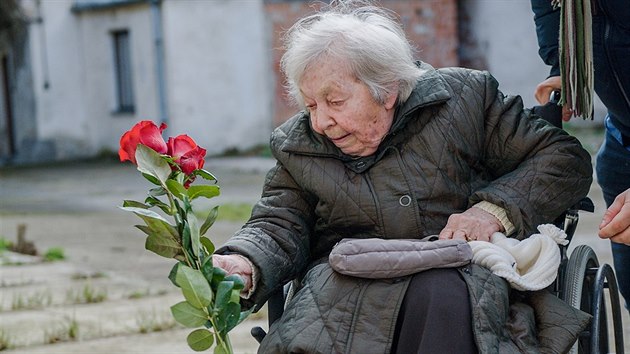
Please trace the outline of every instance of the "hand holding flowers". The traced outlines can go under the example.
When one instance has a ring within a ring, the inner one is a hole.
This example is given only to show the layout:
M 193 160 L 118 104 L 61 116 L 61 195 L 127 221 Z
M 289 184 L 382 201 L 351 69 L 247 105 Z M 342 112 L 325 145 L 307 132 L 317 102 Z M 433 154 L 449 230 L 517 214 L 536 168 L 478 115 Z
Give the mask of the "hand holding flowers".
M 204 235 L 217 219 L 218 207 L 211 209 L 199 220 L 192 203 L 197 198 L 212 198 L 219 195 L 220 190 L 215 177 L 209 172 L 203 169 L 206 150 L 198 146 L 193 139 L 186 135 L 171 137 L 165 143 L 162 134 L 167 125 L 156 126 L 152 121 L 141 121 L 121 137 L 119 155 L 121 161 L 131 161 L 148 181 L 155 185 L 149 192 L 144 202 L 125 200 L 122 209 L 137 214 L 145 224 L 135 226 L 147 235 L 145 248 L 161 256 L 178 260 L 168 276 L 174 285 L 181 288 L 185 300 L 171 307 L 171 311 L 176 321 L 187 327 L 198 328 L 189 334 L 187 341 L 191 348 L 198 351 L 206 350 L 215 344 L 214 353 L 233 353 L 228 333 L 250 313 L 241 311 L 240 294 L 245 285 L 239 276 L 226 274 L 225 270 L 213 266 L 212 257 L 215 247 L 211 240 Z M 216 184 L 192 185 L 197 176 Z M 149 210 L 158 207 L 162 214 Z M 163 215 L 174 219 L 172 224 Z

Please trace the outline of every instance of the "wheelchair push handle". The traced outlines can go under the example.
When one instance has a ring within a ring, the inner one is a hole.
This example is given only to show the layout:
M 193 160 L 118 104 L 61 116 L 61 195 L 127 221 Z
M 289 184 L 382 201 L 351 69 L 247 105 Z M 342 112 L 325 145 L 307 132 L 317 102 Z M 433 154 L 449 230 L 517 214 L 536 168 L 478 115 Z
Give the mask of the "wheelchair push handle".
M 554 89 L 550 95 L 549 102 L 544 105 L 536 106 L 532 107 L 532 112 L 555 126 L 555 127 L 562 128 L 562 106 L 558 105 L 561 95 L 560 91 Z

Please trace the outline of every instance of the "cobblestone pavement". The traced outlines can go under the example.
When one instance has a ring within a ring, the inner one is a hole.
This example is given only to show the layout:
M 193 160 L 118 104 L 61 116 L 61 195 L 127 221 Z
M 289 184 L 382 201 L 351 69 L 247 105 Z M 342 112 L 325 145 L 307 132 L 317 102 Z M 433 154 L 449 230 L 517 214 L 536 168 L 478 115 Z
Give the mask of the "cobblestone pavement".
M 0 169 L 0 236 L 15 240 L 18 224 L 26 225 L 26 236 L 40 250 L 62 246 L 68 258 L 62 262 L 0 266 L 0 329 L 15 347 L 11 353 L 191 353 L 184 340 L 189 330 L 174 327 L 167 308 L 181 300 L 180 294 L 166 278 L 172 263 L 145 250 L 140 233 L 131 226 L 137 223 L 136 217 L 118 209 L 123 199 L 143 200 L 149 186 L 132 165 L 109 161 L 100 161 L 43 166 Z M 274 160 L 263 158 L 222 158 L 207 160 L 206 168 L 218 177 L 222 195 L 212 201 L 219 205 L 226 203 L 254 203 L 259 196 L 265 173 L 274 164 Z M 581 213 L 578 228 L 568 252 L 582 243 L 593 248 L 601 263 L 612 263 L 609 244 L 595 235 L 604 208 L 600 190 L 594 182 L 589 195 L 596 205 L 595 213 Z M 255 325 L 265 326 L 264 310 L 262 315 L 254 316 L 233 331 L 233 340 L 237 353 L 254 353 L 257 347 L 248 330 Z M 210 231 L 215 244 L 220 244 L 240 227 L 240 222 L 217 222 Z M 107 300 L 98 303 L 81 303 L 71 295 L 87 290 L 105 292 Z M 630 351 L 630 319 L 624 310 L 626 351 Z M 35 302 L 31 309 L 16 305 L 20 300 Z M 72 339 L 70 323 L 79 328 Z M 51 345 L 56 336 L 59 342 Z

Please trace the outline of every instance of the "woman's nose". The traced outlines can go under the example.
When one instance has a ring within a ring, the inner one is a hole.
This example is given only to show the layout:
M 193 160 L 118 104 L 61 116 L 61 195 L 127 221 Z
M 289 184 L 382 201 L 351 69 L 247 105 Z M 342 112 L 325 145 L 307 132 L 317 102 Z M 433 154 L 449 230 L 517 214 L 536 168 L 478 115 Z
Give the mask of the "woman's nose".
M 326 109 L 317 107 L 317 109 L 311 112 L 311 119 L 313 128 L 317 133 L 322 134 L 329 128 L 335 124 L 335 121 Z

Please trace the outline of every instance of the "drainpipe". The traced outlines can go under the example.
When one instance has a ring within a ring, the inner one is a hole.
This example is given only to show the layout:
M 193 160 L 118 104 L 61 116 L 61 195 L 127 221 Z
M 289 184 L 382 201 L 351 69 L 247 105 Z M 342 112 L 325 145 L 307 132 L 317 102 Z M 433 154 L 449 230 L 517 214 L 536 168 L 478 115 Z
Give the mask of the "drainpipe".
M 162 27 L 162 17 L 161 0 L 150 0 L 151 14 L 151 19 L 153 30 L 153 39 L 155 50 L 155 62 L 157 86 L 158 106 L 160 122 L 168 124 L 168 113 L 166 91 L 166 82 L 164 66 L 164 53 Z

